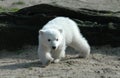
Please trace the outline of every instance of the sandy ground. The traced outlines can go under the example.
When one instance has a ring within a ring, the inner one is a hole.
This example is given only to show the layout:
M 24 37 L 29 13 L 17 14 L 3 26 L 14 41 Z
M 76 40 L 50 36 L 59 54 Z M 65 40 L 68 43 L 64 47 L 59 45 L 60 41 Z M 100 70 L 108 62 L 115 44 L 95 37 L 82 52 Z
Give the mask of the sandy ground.
M 66 58 L 61 61 L 60 63 L 56 64 L 51 64 L 48 66 L 44 68 L 42 67 L 37 55 L 37 46 L 25 46 L 25 47 L 19 50 L 10 52 L 5 50 L 1 50 L 0 53 L 0 78 L 120 78 L 120 47 L 113 48 L 109 46 L 100 46 L 98 47 L 92 46 L 91 54 L 89 58 L 85 59 L 83 59 L 77 58 L 78 53 L 71 49 L 68 49 Z M 116 11 L 120 10 L 120 0 L 0 0 L 0 7 L 13 8 L 21 8 L 25 7 L 30 6 L 41 3 L 49 3 L 61 5 L 66 7 L 77 8 L 77 9 L 82 8 L 86 8 L 104 10 L 109 10 Z M 20 1 L 25 2 L 23 3 L 17 3 Z
M 38 59 L 37 52 L 37 46 L 26 46 L 22 49 L 17 51 L 11 52 L 4 50 L 0 51 L 0 78 L 120 78 L 120 47 L 115 48 L 109 47 L 111 46 L 92 47 L 91 55 L 86 59 L 79 58 L 77 57 L 78 53 L 74 50 L 70 48 L 68 48 L 66 52 L 67 52 L 66 58 L 64 59 L 60 62 L 56 64 L 53 63 L 49 65 L 46 67 L 42 67 L 40 60 Z

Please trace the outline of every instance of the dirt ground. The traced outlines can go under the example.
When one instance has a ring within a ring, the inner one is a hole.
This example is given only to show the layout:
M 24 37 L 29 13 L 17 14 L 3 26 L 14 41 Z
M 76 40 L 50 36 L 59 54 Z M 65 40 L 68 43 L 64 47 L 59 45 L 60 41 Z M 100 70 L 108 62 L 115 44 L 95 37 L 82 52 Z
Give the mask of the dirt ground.
M 64 59 L 59 63 L 55 64 L 53 63 L 49 65 L 46 67 L 42 67 L 40 60 L 38 59 L 37 50 L 37 46 L 25 46 L 24 48 L 13 52 L 11 52 L 4 50 L 0 51 L 0 78 L 120 78 L 120 47 L 114 48 L 113 48 L 109 46 L 104 46 L 94 47 L 93 45 L 89 58 L 85 59 L 79 58 L 77 57 L 78 53 L 74 50 L 70 48 L 68 48 L 66 52 L 67 52 L 66 58 Z
M 94 46 L 92 46 L 91 54 L 90 54 L 89 58 L 85 59 L 82 59 L 77 57 L 78 53 L 74 51 L 75 50 L 69 48 L 66 52 L 67 52 L 66 58 L 61 61 L 60 63 L 54 64 L 53 63 L 48 66 L 44 68 L 42 67 L 37 55 L 37 46 L 33 46 L 29 45 L 30 46 L 25 46 L 21 49 L 16 51 L 12 51 L 2 50 L 0 52 L 0 78 L 120 78 L 120 47 L 113 48 L 108 45 L 104 46 L 98 46 L 100 47 Z M 66 7 L 77 8 L 77 9 L 82 8 L 88 8 L 93 9 L 106 10 L 119 11 L 120 9 L 120 0 L 0 0 L 0 7 L 11 8 L 21 8 L 34 5 L 36 4 L 47 3 L 61 5 Z

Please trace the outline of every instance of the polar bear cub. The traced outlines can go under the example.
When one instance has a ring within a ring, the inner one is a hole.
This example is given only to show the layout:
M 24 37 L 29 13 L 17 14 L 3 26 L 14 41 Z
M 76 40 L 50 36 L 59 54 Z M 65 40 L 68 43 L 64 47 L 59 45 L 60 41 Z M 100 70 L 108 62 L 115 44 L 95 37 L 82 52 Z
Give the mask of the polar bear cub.
M 41 61 L 43 65 L 47 65 L 50 62 L 54 62 L 56 63 L 60 61 L 61 59 L 65 57 L 65 51 L 67 46 L 69 46 L 80 52 L 80 57 L 86 58 L 90 53 L 90 47 L 87 41 L 82 35 L 80 32 L 80 31 L 76 23 L 72 20 L 66 17 L 57 17 L 47 23 L 43 28 L 39 30 L 39 39 L 38 54 Z

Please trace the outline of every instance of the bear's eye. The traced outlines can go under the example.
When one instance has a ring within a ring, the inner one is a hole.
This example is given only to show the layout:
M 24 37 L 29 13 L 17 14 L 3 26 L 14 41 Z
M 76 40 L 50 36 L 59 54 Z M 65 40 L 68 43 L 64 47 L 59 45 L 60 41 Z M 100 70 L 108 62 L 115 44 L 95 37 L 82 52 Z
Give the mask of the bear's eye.
M 48 39 L 49 43 L 51 40 L 52 39 Z
M 55 40 L 58 41 L 58 39 Z

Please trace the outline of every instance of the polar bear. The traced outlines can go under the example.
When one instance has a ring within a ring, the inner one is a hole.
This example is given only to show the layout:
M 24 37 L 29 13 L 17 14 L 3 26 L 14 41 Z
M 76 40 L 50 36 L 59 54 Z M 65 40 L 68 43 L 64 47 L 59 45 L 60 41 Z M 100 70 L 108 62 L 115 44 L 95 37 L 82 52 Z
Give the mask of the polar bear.
M 38 42 L 39 40 L 38 53 L 39 57 L 43 65 L 47 65 L 49 62 L 53 62 L 56 63 L 60 61 L 61 59 L 65 57 L 65 51 L 67 46 L 69 46 L 80 52 L 80 57 L 87 58 L 90 53 L 90 47 L 87 41 L 82 35 L 80 32 L 80 31 L 77 25 L 74 21 L 67 17 L 57 17 L 55 18 L 47 23 L 47 24 L 43 26 L 43 28 L 39 30 L 39 38 Z

